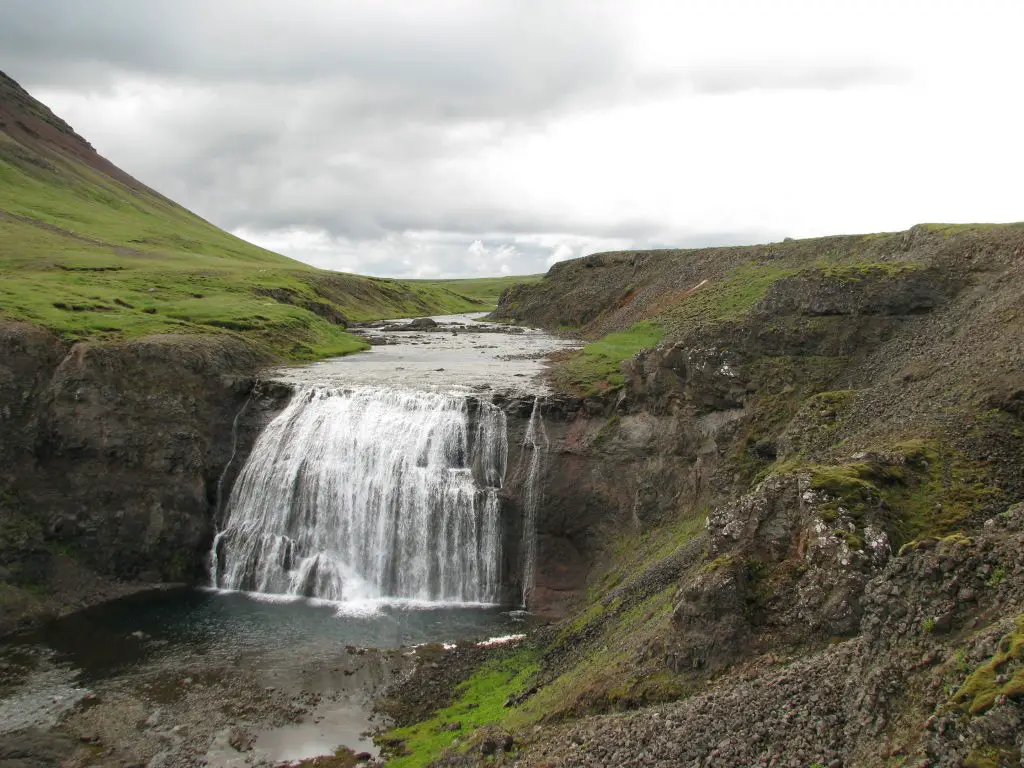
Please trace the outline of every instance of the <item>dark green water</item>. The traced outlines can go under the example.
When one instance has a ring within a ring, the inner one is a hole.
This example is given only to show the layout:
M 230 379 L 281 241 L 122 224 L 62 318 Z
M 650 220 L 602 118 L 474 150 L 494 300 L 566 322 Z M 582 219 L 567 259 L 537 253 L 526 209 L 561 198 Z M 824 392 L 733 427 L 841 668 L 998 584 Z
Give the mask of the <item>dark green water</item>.
M 283 670 L 321 659 L 328 661 L 347 646 L 392 648 L 422 643 L 480 639 L 526 631 L 522 620 L 497 607 L 391 604 L 340 614 L 336 605 L 300 600 L 278 602 L 259 599 L 240 593 L 227 593 L 183 588 L 143 593 L 102 604 L 53 622 L 39 630 L 14 638 L 5 650 L 10 653 L 27 646 L 52 649 L 55 661 L 74 667 L 81 685 L 121 676 L 150 663 L 169 664 L 203 657 L 213 665 L 244 661 L 247 665 Z

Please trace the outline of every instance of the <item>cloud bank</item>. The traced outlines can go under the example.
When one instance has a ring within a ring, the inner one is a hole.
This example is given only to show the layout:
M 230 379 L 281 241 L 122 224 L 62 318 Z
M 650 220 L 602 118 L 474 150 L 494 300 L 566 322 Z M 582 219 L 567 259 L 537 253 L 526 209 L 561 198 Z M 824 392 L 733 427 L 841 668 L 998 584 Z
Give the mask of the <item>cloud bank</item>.
M 1013 182 L 1024 169 L 1018 146 L 1014 83 L 1024 58 L 1012 35 L 1024 19 L 1019 3 L 979 2 L 966 19 L 958 3 L 867 3 L 841 11 L 819 3 L 766 4 L 751 2 L 688 4 L 518 0 L 433 0 L 429 3 L 235 0 L 140 3 L 129 0 L 1 0 L 0 65 L 127 171 L 218 224 L 256 242 L 321 267 L 383 275 L 427 277 L 535 273 L 560 259 L 608 249 L 736 244 L 818 234 L 903 228 L 924 220 L 1021 219 Z

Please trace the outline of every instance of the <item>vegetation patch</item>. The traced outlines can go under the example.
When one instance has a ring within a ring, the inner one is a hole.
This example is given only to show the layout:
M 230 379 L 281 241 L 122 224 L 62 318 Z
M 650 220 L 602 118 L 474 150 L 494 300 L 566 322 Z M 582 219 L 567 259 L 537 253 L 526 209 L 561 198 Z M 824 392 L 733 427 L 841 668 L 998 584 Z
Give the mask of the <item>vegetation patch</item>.
M 557 721 L 589 714 L 623 710 L 678 699 L 688 691 L 686 681 L 672 673 L 664 664 L 663 639 L 668 633 L 676 586 L 675 581 L 650 595 L 640 596 L 627 606 L 625 601 L 606 606 L 600 624 L 589 622 L 590 630 L 561 636 L 542 662 L 542 675 L 547 677 L 545 684 L 507 722 L 508 727 L 522 727 L 538 721 Z
M 706 529 L 706 508 L 686 509 L 676 521 L 643 532 L 621 536 L 606 554 L 611 565 L 591 587 L 587 604 L 579 613 L 563 622 L 541 661 L 541 688 L 507 723 L 517 728 L 539 720 L 553 721 L 593 713 L 628 709 L 660 702 L 676 700 L 688 692 L 692 683 L 670 671 L 664 664 L 664 638 L 670 634 L 670 622 L 677 586 L 685 568 L 695 568 L 700 557 L 695 557 L 692 567 L 675 558 Z
M 469 302 L 473 302 L 489 310 L 495 308 L 503 292 L 512 285 L 536 283 L 543 279 L 543 274 L 511 277 L 498 277 L 451 279 L 417 280 L 405 280 L 404 283 L 411 286 L 421 286 L 428 291 L 440 288 L 450 291 Z
M 509 698 L 523 692 L 539 669 L 537 650 L 526 645 L 507 657 L 487 662 L 458 687 L 456 698 L 452 704 L 438 711 L 429 719 L 404 727 L 393 729 L 376 739 L 389 758 L 388 765 L 394 768 L 417 768 L 427 765 L 439 757 L 443 751 L 481 727 L 498 723 L 507 718 L 515 709 L 504 705 Z
M 1005 766 L 1019 766 L 1020 751 L 1015 748 L 985 746 L 973 749 L 964 759 L 962 763 L 962 768 L 1001 768 Z
M 996 653 L 972 673 L 953 697 L 952 702 L 953 707 L 973 715 L 982 714 L 990 709 L 1001 696 L 1010 699 L 1024 699 L 1024 614 L 1017 618 L 1017 628 L 1003 637 L 999 642 Z
M 1004 224 L 992 223 L 951 224 L 947 223 L 924 223 L 916 226 L 929 232 L 941 234 L 948 237 L 966 233 L 982 233 L 1000 229 L 1024 229 L 1024 223 L 1008 223 Z
M 896 278 L 923 269 L 925 265 L 915 262 L 859 262 L 851 264 L 837 264 L 819 263 L 815 269 L 824 277 L 841 282 L 856 282 L 874 277 L 885 278 Z
M 695 325 L 739 319 L 763 297 L 774 282 L 797 272 L 794 268 L 752 263 L 734 268 L 722 279 L 685 292 L 674 302 L 666 300 L 666 305 L 657 312 L 656 320 L 672 335 L 677 335 Z
M 786 425 L 792 423 L 790 430 L 801 446 L 816 437 L 830 434 L 837 429 L 843 414 L 855 393 L 848 391 L 831 391 L 827 389 L 846 363 L 846 357 L 804 356 L 767 356 L 758 358 L 743 367 L 755 394 L 749 406 L 752 415 L 745 423 L 745 434 L 736 444 L 738 448 L 732 459 L 734 466 L 748 481 L 762 480 L 771 471 L 778 471 L 776 464 L 779 450 L 778 439 Z
M 321 271 L 261 248 L 225 232 L 171 202 L 144 189 L 133 189 L 75 160 L 53 156 L 44 164 L 17 163 L 0 151 L 0 316 L 45 327 L 70 340 L 121 340 L 162 333 L 235 335 L 278 358 L 302 360 L 347 354 L 368 347 L 360 338 L 348 333 L 338 319 L 360 320 L 493 309 L 502 290 L 520 278 L 429 281 L 398 281 Z M 0 148 L 14 142 L 0 134 Z M 274 301 L 274 295 L 290 297 L 287 302 Z
M 812 488 L 826 495 L 827 499 L 821 507 L 827 520 L 834 519 L 842 512 L 850 515 L 858 525 L 866 525 L 868 516 L 885 525 L 895 543 L 899 544 L 927 537 L 943 537 L 955 533 L 970 516 L 1004 501 L 1002 491 L 993 485 L 985 466 L 957 454 L 951 447 L 929 441 L 914 440 L 898 444 L 890 451 L 869 454 L 862 460 L 840 465 L 789 466 L 786 471 L 802 470 L 810 473 Z
M 556 365 L 552 372 L 553 383 L 561 390 L 575 393 L 584 396 L 592 396 L 616 390 L 623 386 L 625 379 L 620 369 L 623 362 L 633 357 L 642 350 L 655 347 L 665 334 L 660 326 L 652 321 L 643 321 L 632 326 L 629 330 L 610 334 L 573 353 Z
M 609 565 L 590 592 L 588 603 L 593 603 L 613 589 L 620 589 L 626 587 L 649 571 L 655 565 L 678 552 L 706 530 L 707 522 L 707 508 L 702 508 L 683 511 L 677 519 L 642 532 L 625 534 L 618 537 L 610 548 L 608 554 Z

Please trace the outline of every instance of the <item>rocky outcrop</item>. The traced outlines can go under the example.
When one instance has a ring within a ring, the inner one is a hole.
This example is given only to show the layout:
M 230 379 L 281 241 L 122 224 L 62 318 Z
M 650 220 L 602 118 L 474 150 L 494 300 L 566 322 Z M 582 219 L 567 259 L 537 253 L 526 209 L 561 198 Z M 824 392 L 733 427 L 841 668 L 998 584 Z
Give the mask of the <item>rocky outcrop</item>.
M 148 582 L 194 582 L 202 578 L 204 553 L 211 539 L 221 477 L 234 452 L 243 454 L 261 425 L 259 399 L 250 404 L 257 367 L 264 363 L 247 345 L 222 338 L 165 336 L 113 344 L 64 344 L 43 331 L 19 324 L 0 325 L 0 428 L 5 436 L 0 451 L 0 505 L 3 509 L 0 575 L 12 604 L 15 589 L 47 595 L 58 555 L 109 579 Z M 248 403 L 252 410 L 236 435 L 231 428 L 237 414 Z M 17 602 L 30 608 L 34 601 L 21 594 Z M 3 628 L 13 628 L 13 616 Z
M 1020 657 L 1005 662 L 990 680 L 983 673 L 1019 632 L 1017 615 L 1024 611 L 1024 565 L 1019 554 L 1024 543 L 1024 507 L 1019 505 L 985 523 L 977 538 L 954 538 L 908 549 L 893 558 L 863 585 L 863 611 L 852 639 L 790 655 L 764 654 L 703 692 L 679 702 L 547 729 L 534 737 L 521 761 L 559 766 L 744 765 L 920 766 L 1011 765 L 1022 755 L 1021 725 L 1024 721 L 1024 698 L 997 692 L 1024 669 Z M 742 615 L 743 599 L 736 594 L 737 572 L 723 567 L 709 577 L 725 600 L 713 601 L 724 617 Z M 729 640 L 720 624 L 713 624 L 707 637 Z M 978 685 L 983 677 L 991 688 Z

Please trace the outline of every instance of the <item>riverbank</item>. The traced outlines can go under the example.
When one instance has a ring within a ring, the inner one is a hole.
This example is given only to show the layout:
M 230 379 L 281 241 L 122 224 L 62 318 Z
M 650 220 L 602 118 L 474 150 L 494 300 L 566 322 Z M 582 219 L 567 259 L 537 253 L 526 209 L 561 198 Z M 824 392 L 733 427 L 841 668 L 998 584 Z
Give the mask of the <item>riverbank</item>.
M 173 767 L 202 765 L 223 768 L 245 765 L 276 766 L 336 753 L 376 757 L 374 733 L 423 714 L 438 702 L 438 680 L 454 686 L 460 669 L 469 670 L 492 650 L 475 644 L 489 637 L 513 635 L 526 626 L 521 617 L 486 608 L 382 606 L 375 609 L 302 600 L 281 601 L 234 593 L 167 589 L 113 601 L 72 615 L 38 630 L 9 638 L 0 648 L 0 764 L 19 752 L 34 765 L 121 767 L 128 765 Z M 418 679 L 435 681 L 425 688 L 415 686 Z M 406 702 L 406 709 L 393 708 L 396 701 Z

